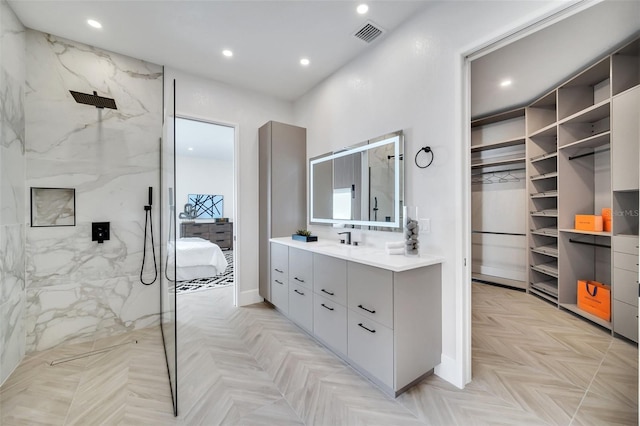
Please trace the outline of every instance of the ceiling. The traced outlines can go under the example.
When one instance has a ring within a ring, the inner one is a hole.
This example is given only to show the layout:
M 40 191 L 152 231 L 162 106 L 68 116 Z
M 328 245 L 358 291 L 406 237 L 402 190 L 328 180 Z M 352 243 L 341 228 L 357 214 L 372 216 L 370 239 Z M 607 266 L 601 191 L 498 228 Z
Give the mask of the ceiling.
M 352 59 L 372 48 L 406 20 L 424 10 L 438 0 L 366 0 L 370 9 L 364 16 L 355 12 L 359 1 L 347 0 L 232 1 L 212 0 L 109 0 L 9 0 L 10 5 L 24 25 L 34 29 L 226 83 L 292 101 L 298 98 Z M 533 100 L 610 50 L 622 40 L 640 30 L 640 1 L 606 0 L 586 10 L 473 61 L 472 66 L 472 116 L 476 117 L 523 105 Z M 368 44 L 352 35 L 369 20 L 386 31 L 379 38 Z M 86 24 L 88 17 L 100 21 L 104 27 L 97 31 Z M 499 83 L 507 77 L 514 83 L 507 88 L 500 88 Z M 232 58 L 223 57 L 222 49 L 233 49 Z M 312 62 L 305 68 L 298 63 L 303 56 Z M 465 1 L 456 1 L 455 6 L 465 7 Z
M 429 1 L 389 1 L 367 0 L 369 11 L 362 16 L 356 12 L 359 1 L 301 1 L 141 0 L 102 1 L 98 0 L 9 0 L 10 6 L 26 27 L 173 68 L 236 86 L 258 91 L 286 100 L 295 100 L 345 64 L 377 43 L 401 23 L 428 5 Z M 369 20 L 386 32 L 369 44 L 352 35 Z M 87 19 L 97 20 L 104 26 L 98 30 L 87 25 Z M 231 59 L 222 55 L 223 49 L 231 49 L 234 53 Z M 310 59 L 310 65 L 303 67 L 299 62 L 302 57 Z

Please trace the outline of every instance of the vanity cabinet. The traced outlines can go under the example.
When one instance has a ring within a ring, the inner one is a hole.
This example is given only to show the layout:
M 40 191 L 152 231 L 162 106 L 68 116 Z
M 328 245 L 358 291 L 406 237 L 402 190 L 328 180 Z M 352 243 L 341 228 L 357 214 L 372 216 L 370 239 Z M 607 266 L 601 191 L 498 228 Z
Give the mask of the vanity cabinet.
M 396 396 L 427 375 L 440 363 L 442 334 L 441 329 L 441 259 L 425 260 L 380 254 L 357 257 L 344 255 L 336 256 L 322 252 L 322 246 L 295 242 L 287 238 L 271 239 L 272 267 L 272 297 L 277 300 L 283 286 L 274 279 L 288 274 L 288 309 L 283 309 L 281 304 L 272 302 L 283 314 L 375 383 L 386 393 Z M 376 257 L 385 261 L 376 262 L 381 266 L 365 264 L 369 258 Z M 285 261 L 289 264 L 276 263 Z
M 270 285 L 271 303 L 281 311 L 286 314 L 288 313 L 289 299 L 289 276 L 288 272 L 289 258 L 288 247 L 278 244 L 271 243 L 271 264 L 270 277 L 271 283 Z

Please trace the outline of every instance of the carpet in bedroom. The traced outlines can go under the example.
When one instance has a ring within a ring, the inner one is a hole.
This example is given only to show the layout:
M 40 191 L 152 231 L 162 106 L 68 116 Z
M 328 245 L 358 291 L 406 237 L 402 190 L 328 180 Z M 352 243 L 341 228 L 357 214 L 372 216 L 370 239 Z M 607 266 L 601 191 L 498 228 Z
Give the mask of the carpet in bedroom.
M 189 293 L 199 291 L 230 286 L 234 284 L 233 252 L 233 250 L 229 250 L 223 252 L 227 261 L 228 265 L 224 272 L 214 277 L 202 278 L 186 281 L 179 281 L 177 287 L 177 294 Z

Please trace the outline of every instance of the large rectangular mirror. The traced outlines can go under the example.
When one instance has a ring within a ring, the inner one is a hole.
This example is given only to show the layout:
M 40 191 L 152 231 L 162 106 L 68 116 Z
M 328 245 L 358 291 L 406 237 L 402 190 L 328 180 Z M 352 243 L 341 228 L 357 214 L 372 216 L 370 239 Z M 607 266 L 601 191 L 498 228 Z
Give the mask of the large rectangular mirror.
M 363 229 L 397 231 L 402 230 L 401 218 L 404 182 L 403 153 L 403 135 L 400 130 L 336 152 L 329 153 L 310 159 L 310 224 L 343 224 L 350 227 L 358 226 Z

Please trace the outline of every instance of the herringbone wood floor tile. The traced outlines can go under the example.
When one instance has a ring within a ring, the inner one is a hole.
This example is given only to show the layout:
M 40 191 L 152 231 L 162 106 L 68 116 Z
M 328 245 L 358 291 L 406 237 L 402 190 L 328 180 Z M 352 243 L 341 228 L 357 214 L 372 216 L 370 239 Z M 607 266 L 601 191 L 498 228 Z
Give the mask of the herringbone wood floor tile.
M 0 390 L 1 426 L 26 425 L 243 425 L 480 425 L 635 425 L 638 417 L 638 346 L 610 336 L 607 332 L 522 292 L 474 283 L 472 319 L 473 380 L 463 391 L 432 375 L 395 400 L 387 396 L 277 312 L 263 304 L 233 309 L 231 287 L 180 296 L 178 304 L 179 418 L 174 418 L 159 327 L 90 342 L 74 344 L 27 356 Z M 50 361 L 116 345 L 122 345 L 103 353 L 50 367 Z

